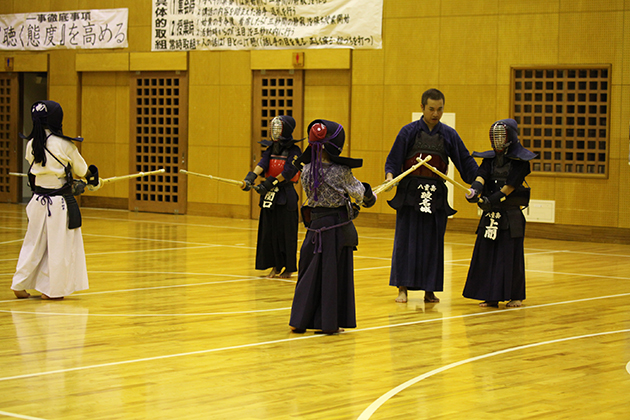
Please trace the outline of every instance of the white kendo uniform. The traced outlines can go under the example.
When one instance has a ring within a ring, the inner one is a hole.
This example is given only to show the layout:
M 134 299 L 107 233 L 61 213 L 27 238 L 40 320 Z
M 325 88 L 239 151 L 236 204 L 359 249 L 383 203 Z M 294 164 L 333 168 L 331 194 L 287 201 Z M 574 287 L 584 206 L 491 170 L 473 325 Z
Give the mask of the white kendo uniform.
M 51 298 L 67 296 L 77 291 L 89 289 L 85 255 L 81 228 L 68 229 L 68 211 L 65 198 L 61 195 L 47 197 L 34 193 L 26 209 L 28 220 L 28 227 L 20 253 L 11 288 L 16 291 L 34 289 Z M 60 162 L 46 152 L 46 166 L 33 162 L 32 139 L 27 144 L 25 157 L 31 165 L 30 171 L 35 177 L 35 184 L 39 187 L 54 190 L 61 188 L 66 182 L 66 175 L 62 164 L 71 166 L 72 170 L 77 176 L 84 177 L 88 171 L 88 166 L 73 142 L 54 135 L 46 128 L 47 139 L 46 147 Z

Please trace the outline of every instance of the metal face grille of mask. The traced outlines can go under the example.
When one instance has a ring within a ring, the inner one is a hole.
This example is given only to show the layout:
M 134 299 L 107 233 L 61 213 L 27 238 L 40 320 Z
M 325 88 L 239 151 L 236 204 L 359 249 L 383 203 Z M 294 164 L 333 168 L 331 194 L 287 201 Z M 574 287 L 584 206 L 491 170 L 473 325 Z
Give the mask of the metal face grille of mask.
M 505 124 L 501 123 L 496 123 L 491 126 L 489 134 L 492 147 L 495 152 L 502 152 L 506 149 L 509 144 L 507 137 L 507 132 Z
M 272 120 L 271 125 L 271 130 L 272 140 L 276 141 L 277 140 L 281 138 L 283 129 L 283 123 L 281 118 L 277 117 L 276 117 Z

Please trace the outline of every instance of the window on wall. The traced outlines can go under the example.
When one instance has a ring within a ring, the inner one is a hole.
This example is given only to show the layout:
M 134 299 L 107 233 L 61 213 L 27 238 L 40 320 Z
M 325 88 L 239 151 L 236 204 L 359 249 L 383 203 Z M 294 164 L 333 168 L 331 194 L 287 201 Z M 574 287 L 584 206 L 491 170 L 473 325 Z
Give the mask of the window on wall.
M 544 174 L 554 174 L 581 175 L 597 177 L 608 177 L 610 93 L 610 66 L 587 67 L 512 68 L 512 116 L 519 123 L 520 141 L 524 146 L 538 155 L 532 162 L 532 172 Z
M 133 191 L 129 196 L 129 210 L 147 211 L 165 213 L 185 213 L 187 204 L 187 176 L 180 176 L 179 170 L 185 168 L 188 140 L 188 85 L 186 72 L 139 72 L 131 75 L 130 80 L 131 91 L 130 124 L 131 133 L 130 142 L 130 172 L 150 172 L 162 169 L 166 171 L 162 174 L 154 174 L 137 178 L 131 181 Z

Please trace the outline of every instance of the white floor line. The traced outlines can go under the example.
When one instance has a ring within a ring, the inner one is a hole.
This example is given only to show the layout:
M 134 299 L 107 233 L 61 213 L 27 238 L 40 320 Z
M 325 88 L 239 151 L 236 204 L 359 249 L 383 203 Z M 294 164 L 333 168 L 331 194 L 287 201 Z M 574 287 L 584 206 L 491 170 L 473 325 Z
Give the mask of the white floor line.
M 219 228 L 223 229 L 240 230 L 256 231 L 257 227 L 239 227 L 220 225 L 222 226 L 217 225 L 197 224 L 193 223 L 185 222 L 180 223 L 176 222 L 152 221 L 148 220 L 140 220 L 122 219 L 101 217 L 91 216 L 84 216 L 85 219 L 113 221 L 133 223 L 150 224 L 162 225 L 177 226 L 181 226 L 204 227 L 214 229 Z
M 0 415 L 21 419 L 28 420 L 46 420 L 41 418 L 17 414 L 3 411 L 0 411 Z
M 129 270 L 88 270 L 88 274 L 131 274 L 138 275 L 151 274 L 166 275 L 189 276 L 205 276 L 228 277 L 233 277 L 237 279 L 247 280 L 254 279 L 259 279 L 276 280 L 276 278 L 272 279 L 262 276 L 246 276 L 239 274 L 212 273 L 192 272 L 166 271 Z
M 93 365 L 58 370 L 45 372 L 39 372 L 9 377 L 0 378 L 0 382 L 9 380 L 29 378 L 62 373 L 106 367 L 118 366 L 127 364 L 168 359 L 172 358 L 213 353 L 230 350 L 252 348 L 267 345 L 271 345 L 299 340 L 310 339 L 327 336 L 323 334 L 313 334 L 304 336 L 233 346 L 167 355 Z M 367 331 L 371 331 L 412 325 L 416 325 L 431 322 L 444 322 L 444 321 L 477 316 L 494 316 L 505 315 L 517 310 L 526 310 L 551 306 L 575 303 L 579 303 L 583 301 L 591 301 L 595 299 L 603 299 L 630 296 L 630 293 L 616 295 L 604 296 L 592 298 L 530 306 L 525 306 L 502 311 L 491 311 L 447 317 L 378 326 L 352 330 L 346 330 L 343 334 L 350 333 L 354 334 Z
M 159 356 L 115 362 L 93 365 L 64 369 L 53 371 L 26 374 L 9 377 L 0 378 L 0 382 L 12 380 L 29 378 L 55 374 L 71 372 L 99 368 L 117 366 L 135 363 L 168 359 L 178 357 L 207 354 L 212 353 L 229 350 L 242 349 L 256 347 L 270 344 L 273 345 L 280 343 L 309 339 L 313 339 L 327 336 L 323 334 L 315 334 L 291 338 L 255 343 L 204 350 L 175 354 Z
M 40 316 L 40 315 L 61 316 L 99 317 L 183 317 L 206 316 L 240 315 L 245 314 L 253 314 L 291 310 L 291 307 L 286 307 L 284 308 L 277 308 L 261 310 L 239 311 L 207 313 L 189 313 L 167 314 L 108 314 L 86 313 L 79 314 L 71 313 L 58 313 L 52 312 L 30 311 L 4 310 L 0 310 L 0 313 L 19 314 L 30 314 Z
M 183 241 L 179 241 L 167 239 L 144 238 L 138 237 L 134 237 L 111 235 L 107 235 L 87 233 L 82 233 L 83 237 L 90 237 L 107 238 L 120 240 L 139 241 L 153 242 L 166 243 L 171 243 L 187 245 L 198 245 L 203 246 L 212 245 L 212 244 L 200 242 Z
M 160 252 L 177 250 L 176 251 L 195 249 L 200 249 L 218 247 L 222 247 L 242 249 L 248 249 L 246 250 L 256 249 L 255 247 L 234 245 L 216 244 L 201 244 L 188 242 L 178 242 L 184 245 L 191 244 L 195 244 L 195 246 L 184 246 L 177 248 L 158 248 L 135 250 L 127 250 L 93 253 L 86 253 L 86 256 L 114 255 L 119 254 L 143 253 L 150 252 Z M 18 261 L 18 256 L 14 257 L 16 258 L 0 259 L 0 262 L 5 261 Z M 177 241 L 160 241 L 163 242 L 176 242 Z M 130 237 L 125 239 L 133 240 Z
M 468 314 L 457 315 L 416 321 L 412 321 L 396 324 L 392 324 L 345 331 L 349 333 L 354 333 L 366 331 L 371 331 L 389 328 L 421 324 L 440 321 L 446 321 L 480 316 L 497 315 L 504 315 L 516 311 L 534 309 L 555 306 L 585 302 L 589 301 L 625 297 L 630 296 L 629 292 L 620 294 L 586 298 L 567 301 L 554 302 L 536 305 L 526 305 L 515 308 L 507 308 L 504 310 L 498 311 L 494 310 L 490 311 L 477 312 Z
M 140 250 L 126 250 L 106 252 L 94 253 L 86 253 L 86 257 L 91 256 L 102 256 L 106 255 L 127 254 L 133 254 L 151 252 L 179 251 L 210 248 L 218 247 L 221 245 L 214 245 L 210 244 L 210 245 L 189 246 L 185 246 L 172 248 L 144 249 Z
M 23 238 L 19 238 L 21 239 L 12 240 L 8 241 L 0 242 L 0 245 L 11 244 L 9 243 L 23 242 Z
M 569 337 L 524 345 L 493 352 L 463 360 L 441 367 L 412 379 L 394 388 L 381 396 L 368 407 L 362 413 L 356 420 L 368 420 L 381 406 L 398 393 L 421 381 L 437 374 L 462 365 L 484 359 L 504 354 L 527 349 L 545 345 L 581 339 L 621 333 L 630 333 L 630 329 L 612 331 Z
M 594 274 L 574 273 L 563 272 L 549 271 L 529 269 L 525 269 L 527 273 L 534 273 L 554 275 L 563 275 L 570 276 L 587 277 L 600 278 L 613 279 L 626 280 L 630 279 L 630 277 L 615 276 L 601 275 Z
M 294 283 L 296 282 L 289 279 L 269 279 L 265 277 L 251 276 L 253 277 L 242 278 L 242 276 L 233 276 L 241 278 L 230 280 L 226 280 L 210 282 L 191 283 L 175 285 L 155 286 L 141 288 L 125 289 L 111 290 L 95 292 L 77 292 L 74 296 L 84 296 L 108 294 L 120 293 L 139 292 L 148 290 L 167 289 L 185 287 L 196 287 L 205 285 L 218 284 L 241 282 L 256 280 L 274 281 L 289 282 Z M 25 302 L 29 302 L 29 299 L 13 299 L 9 300 L 0 301 L 0 303 Z M 158 272 L 137 272 L 143 274 L 149 273 L 152 274 L 176 274 L 178 273 Z M 211 274 L 198 274 L 201 275 L 206 275 L 229 276 L 231 275 Z M 106 273 L 116 273 L 114 272 L 103 272 Z M 93 273 L 91 270 L 89 273 Z
M 630 280 L 630 277 L 612 276 L 594 274 L 582 273 L 570 273 L 566 272 L 546 271 L 542 270 L 526 269 L 525 271 L 528 273 L 535 273 L 553 275 L 573 276 L 584 277 L 602 278 L 609 279 Z M 391 269 L 391 266 L 378 266 L 380 267 L 356 268 L 355 267 L 354 271 L 362 271 L 384 269 Z M 468 267 L 469 263 L 466 264 L 462 263 L 458 263 L 462 260 L 453 260 L 451 261 L 445 261 L 445 264 L 450 264 L 461 267 Z

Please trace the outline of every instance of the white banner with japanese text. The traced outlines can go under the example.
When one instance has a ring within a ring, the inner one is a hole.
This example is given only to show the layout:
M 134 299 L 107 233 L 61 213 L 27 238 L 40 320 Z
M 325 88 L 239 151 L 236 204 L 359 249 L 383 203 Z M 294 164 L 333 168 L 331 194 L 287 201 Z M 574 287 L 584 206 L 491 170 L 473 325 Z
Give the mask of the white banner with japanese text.
M 89 49 L 128 48 L 127 32 L 128 28 L 128 9 L 119 9 L 87 10 L 48 12 L 37 12 L 21 14 L 0 15 L 0 50 L 16 50 Z
M 223 50 L 301 49 L 314 48 L 382 49 L 382 18 L 383 0 L 153 0 L 153 14 L 152 51 Z

